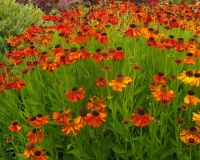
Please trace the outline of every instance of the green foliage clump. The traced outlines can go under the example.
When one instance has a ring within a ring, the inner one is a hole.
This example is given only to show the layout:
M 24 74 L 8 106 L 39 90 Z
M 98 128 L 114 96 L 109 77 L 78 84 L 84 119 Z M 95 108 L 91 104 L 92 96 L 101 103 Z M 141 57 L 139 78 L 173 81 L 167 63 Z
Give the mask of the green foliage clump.
M 8 52 L 9 47 L 7 43 L 7 38 L 10 36 L 16 36 L 16 35 L 21 33 L 27 28 L 31 26 L 31 24 L 35 24 L 38 25 L 42 24 L 42 19 L 41 17 L 44 13 L 38 8 L 34 8 L 34 6 L 29 4 L 27 5 L 22 5 L 15 2 L 15 0 L 0 0 L 0 54 L 2 54 Z

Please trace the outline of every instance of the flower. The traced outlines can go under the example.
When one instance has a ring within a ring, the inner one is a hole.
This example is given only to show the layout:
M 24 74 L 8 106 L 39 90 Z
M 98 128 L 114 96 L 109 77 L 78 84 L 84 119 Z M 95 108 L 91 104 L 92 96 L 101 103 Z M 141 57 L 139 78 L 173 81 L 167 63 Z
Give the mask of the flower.
M 83 125 L 84 127 L 86 124 L 85 118 L 87 117 L 87 113 L 86 109 L 80 109 L 79 114 L 79 116 L 75 118 L 75 121 Z
M 199 98 L 195 96 L 195 92 L 191 90 L 190 89 L 187 93 L 186 97 L 184 98 L 184 102 L 187 104 L 195 105 L 196 106 L 199 101 L 200 103 L 200 99 Z
M 47 124 L 50 119 L 51 118 L 47 115 L 48 116 L 42 116 L 42 114 L 38 114 L 37 116 L 32 116 L 27 118 L 27 122 L 33 127 L 41 127 L 46 124 Z
M 18 132 L 21 131 L 22 127 L 22 124 L 19 123 L 15 121 L 11 121 L 11 123 L 12 125 L 8 127 L 10 131 L 14 132 Z
M 63 110 L 59 112 L 55 112 L 53 113 L 53 117 L 54 121 L 57 121 L 57 123 L 62 125 L 66 125 L 70 119 L 68 116 L 71 112 L 71 110 L 69 109 L 65 109 L 67 110 Z
M 184 124 L 185 121 L 184 118 L 178 118 L 177 117 L 176 122 L 180 125 Z
M 189 130 L 185 130 L 183 129 L 180 134 L 180 137 L 183 142 L 189 145 L 195 145 L 200 143 L 200 136 L 198 132 L 199 132 L 199 128 L 194 126 L 191 127 L 187 129 Z
M 74 87 L 73 86 L 72 91 L 67 91 L 66 93 L 66 97 L 67 97 L 69 101 L 74 102 L 78 102 L 76 101 L 81 100 L 84 98 L 85 90 L 84 92 L 83 88 Z
M 46 151 L 44 152 L 43 153 L 42 149 L 35 151 L 33 158 L 30 160 L 47 160 L 48 158 L 48 156 L 45 156 Z
M 109 84 L 115 92 L 116 91 L 122 92 L 122 88 L 125 88 L 132 83 L 132 79 L 128 76 L 129 77 L 125 77 L 121 74 L 118 74 L 115 79 L 116 80 L 112 80 Z
M 79 123 L 80 122 L 74 119 L 70 119 L 66 125 L 66 127 L 65 125 L 62 129 L 62 133 L 63 131 L 66 135 L 70 134 L 71 131 L 74 137 L 75 136 L 77 135 L 77 131 L 81 131 L 80 130 L 83 126 L 83 125 Z
M 106 44 L 110 43 L 110 42 L 108 38 L 106 33 L 102 33 L 100 38 L 98 39 L 101 44 Z
M 107 105 L 103 103 L 106 101 L 106 98 L 105 98 L 101 100 L 97 97 L 95 96 L 91 98 L 90 99 L 87 105 L 88 110 L 89 109 L 96 109 L 97 108 L 99 110 L 104 110 L 106 106 Z
M 155 97 L 156 101 L 164 101 L 162 100 L 168 101 L 173 98 L 175 97 L 175 95 L 173 91 L 168 89 L 168 86 L 164 84 L 163 84 L 159 86 L 156 86 L 150 89 L 152 91 L 152 95 Z
M 19 76 L 16 76 L 12 77 L 13 82 L 12 80 L 11 84 L 11 88 L 18 90 L 19 90 L 23 87 L 27 85 L 26 84 L 23 79 L 22 80 Z
M 137 28 L 135 24 L 130 24 L 128 29 L 124 31 L 124 34 L 127 36 L 135 37 L 140 35 L 141 33 L 140 29 Z
M 32 132 L 29 132 L 25 135 L 28 137 L 29 141 L 35 143 L 33 142 L 37 143 L 35 142 L 41 142 L 43 139 L 45 135 L 44 134 L 41 130 L 35 128 L 35 129 L 32 130 Z
M 183 59 L 183 63 L 188 64 L 195 64 L 196 63 L 196 59 L 193 57 L 193 53 L 189 53 L 191 52 L 187 53 L 187 54 L 186 58 Z
M 34 144 L 33 142 L 28 142 L 26 145 L 26 147 L 24 151 L 24 155 L 23 153 L 24 157 L 25 159 L 26 157 L 26 159 L 30 157 L 34 156 L 34 155 L 37 150 L 37 149 Z
M 192 81 L 194 76 L 194 72 L 191 70 L 187 70 L 189 71 L 184 71 L 178 75 L 178 80 L 181 80 L 183 83 L 188 84 Z
M 107 81 L 105 77 L 100 77 L 95 80 L 96 85 L 102 87 L 106 85 L 107 83 Z
M 100 125 L 106 121 L 106 119 L 107 113 L 102 111 L 101 110 L 101 113 L 99 109 L 95 109 L 90 113 L 88 113 L 86 119 L 85 117 L 85 121 L 86 121 L 88 125 L 95 127 L 100 127 Z
M 198 111 L 198 114 L 193 112 L 193 115 L 192 120 L 196 122 L 195 123 L 199 126 L 200 126 L 200 111 Z
M 157 83 L 165 83 L 169 80 L 165 77 L 164 78 L 164 74 L 161 72 L 157 73 L 159 74 L 154 75 L 154 82 Z
M 134 121 L 134 125 L 139 127 L 148 126 L 149 124 L 149 120 L 154 120 L 154 116 L 153 118 L 150 114 L 146 114 L 144 110 L 139 107 L 137 110 L 137 114 L 131 114 L 131 116 L 130 121 Z
M 200 73 L 196 72 L 198 73 L 194 73 L 194 75 L 190 82 L 189 83 L 190 87 L 191 86 L 199 87 L 200 85 Z M 187 83 L 186 82 L 186 84 L 187 84 Z
M 125 53 L 122 49 L 122 47 L 117 47 L 116 50 L 115 49 L 113 53 L 112 51 L 112 55 L 111 55 L 113 60 L 116 61 L 123 59 L 125 57 Z

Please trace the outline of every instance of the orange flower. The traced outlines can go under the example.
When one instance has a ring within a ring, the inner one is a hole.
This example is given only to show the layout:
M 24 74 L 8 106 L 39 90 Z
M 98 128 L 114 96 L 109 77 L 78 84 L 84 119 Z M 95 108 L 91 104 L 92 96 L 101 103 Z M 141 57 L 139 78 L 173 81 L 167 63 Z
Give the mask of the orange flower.
M 132 83 L 132 79 L 128 76 L 129 77 L 125 77 L 121 74 L 118 74 L 115 79 L 116 80 L 112 80 L 109 84 L 115 92 L 116 91 L 122 92 L 122 88 L 125 88 Z
M 173 98 L 175 97 L 175 95 L 173 91 L 168 89 L 168 86 L 164 84 L 163 84 L 159 86 L 157 86 L 151 89 L 153 97 L 154 96 L 156 100 L 157 101 L 168 101 Z
M 85 121 L 86 121 L 88 125 L 95 127 L 100 127 L 100 125 L 106 121 L 106 116 L 107 116 L 106 112 L 101 112 L 97 109 L 95 109 L 90 113 L 88 113 L 86 119 L 85 117 Z
M 77 121 L 77 118 L 76 120 L 74 119 L 70 119 L 66 125 L 66 126 L 62 128 L 62 133 L 63 131 L 66 135 L 70 134 L 71 131 L 74 137 L 75 136 L 77 135 L 77 131 L 81 131 L 79 130 L 84 126 L 78 122 L 80 121 Z
M 40 66 L 43 70 L 47 70 L 47 71 L 51 72 L 57 69 L 58 67 L 59 69 L 59 65 L 57 61 L 57 60 L 50 56 L 46 55 L 43 57 L 41 56 L 38 62 L 39 62 Z
M 99 37 L 99 42 L 102 44 L 107 44 L 111 42 L 109 40 L 106 33 L 102 33 L 100 39 Z
M 139 127 L 148 126 L 149 124 L 149 120 L 154 120 L 154 116 L 153 118 L 150 114 L 146 114 L 144 110 L 139 107 L 137 109 L 137 114 L 131 114 L 131 116 L 130 121 L 134 121 L 134 125 Z
M 157 73 L 159 74 L 154 75 L 154 82 L 157 83 L 165 83 L 169 80 L 165 77 L 164 78 L 164 74 L 161 72 Z
M 36 115 L 38 116 L 32 116 L 27 118 L 27 122 L 33 127 L 41 127 L 46 124 L 47 124 L 50 119 L 50 117 L 48 115 L 43 117 L 41 114 Z
M 180 52 L 181 52 L 185 51 L 186 47 L 186 45 L 184 43 L 184 39 L 182 38 L 178 38 L 178 41 L 175 42 L 175 46 L 174 49 Z
M 54 121 L 57 121 L 57 123 L 62 125 L 66 125 L 70 119 L 68 116 L 71 112 L 70 109 L 65 109 L 67 110 L 63 110 L 59 112 L 55 112 L 53 113 L 53 117 Z
M 87 40 L 85 35 L 80 31 L 78 33 L 77 31 L 77 36 L 76 36 L 72 38 L 71 39 L 74 44 L 86 43 Z
M 194 74 L 194 76 L 191 80 L 189 84 L 191 86 L 199 87 L 200 85 L 200 72 L 198 72 Z M 186 84 L 187 84 L 187 83 L 186 82 Z
M 31 160 L 47 160 L 48 158 L 48 156 L 45 156 L 46 151 L 44 152 L 43 153 L 42 149 L 35 151 L 34 156 Z
M 123 59 L 125 57 L 125 53 L 122 49 L 122 47 L 117 47 L 115 51 L 113 52 L 111 56 L 112 56 L 112 59 L 116 61 L 119 60 Z
M 127 36 L 129 36 L 133 37 L 140 36 L 141 32 L 140 29 L 137 28 L 135 24 L 130 24 L 128 29 L 124 31 L 124 34 Z
M 29 132 L 25 135 L 28 137 L 29 141 L 34 143 L 39 142 L 41 142 L 43 139 L 45 135 L 44 134 L 41 130 L 37 129 L 33 129 L 32 132 Z
M 91 53 L 86 51 L 85 47 L 83 46 L 81 46 L 80 49 L 79 53 L 80 57 L 80 59 L 86 60 L 87 59 L 90 57 Z
M 94 54 L 91 56 L 94 61 L 97 62 L 101 62 L 105 59 L 104 58 L 101 54 L 102 50 L 101 49 L 97 49 L 95 54 Z
M 35 143 L 29 142 L 26 144 L 26 147 L 24 151 L 24 155 L 23 153 L 24 157 L 25 159 L 26 157 L 26 159 L 30 157 L 34 156 L 34 155 L 37 150 L 37 149 L 34 144 Z
M 193 54 L 191 53 L 187 53 L 187 54 L 186 58 L 183 59 L 183 63 L 188 64 L 195 64 L 196 63 L 196 59 L 193 58 Z
M 193 115 L 192 120 L 196 122 L 197 125 L 200 126 L 200 111 L 198 112 L 199 114 L 193 112 Z
M 194 76 L 194 72 L 191 70 L 187 70 L 189 71 L 184 71 L 178 75 L 178 79 L 182 81 L 183 83 L 188 84 L 193 80 Z
M 11 84 L 13 89 L 19 90 L 24 86 L 26 86 L 26 84 L 23 79 L 22 80 L 19 76 L 16 76 L 12 77 L 13 82 L 10 82 L 13 84 Z
M 87 105 L 88 110 L 89 109 L 96 109 L 97 108 L 99 110 L 104 110 L 106 106 L 107 105 L 103 103 L 106 101 L 106 98 L 105 98 L 101 100 L 97 97 L 95 96 L 91 98 L 90 99 Z
M 183 142 L 189 145 L 195 145 L 200 143 L 200 136 L 198 132 L 199 132 L 199 128 L 194 126 L 192 127 L 191 127 L 187 130 L 185 130 L 183 129 L 180 134 L 180 137 Z
M 101 86 L 102 87 L 106 85 L 107 83 L 107 81 L 105 77 L 100 77 L 96 79 L 95 82 L 97 86 Z
M 157 46 L 157 42 L 156 41 L 153 37 L 148 37 L 150 38 L 146 39 L 147 43 L 148 46 L 152 46 L 156 47 Z
M 21 131 L 22 128 L 22 124 L 19 124 L 19 123 L 15 121 L 11 121 L 11 123 L 12 125 L 8 127 L 10 131 L 15 132 L 17 132 Z
M 69 101 L 74 102 L 78 102 L 76 101 L 81 100 L 84 98 L 85 90 L 84 92 L 83 88 L 74 87 L 73 86 L 72 91 L 67 91 L 66 93 L 66 97 L 67 97 Z
M 80 115 L 76 118 L 75 119 L 76 122 L 82 124 L 84 127 L 86 124 L 85 118 L 87 117 L 87 111 L 84 109 L 80 109 L 79 114 Z
M 184 98 L 184 102 L 187 104 L 195 105 L 196 106 L 199 101 L 200 103 L 200 100 L 197 96 L 196 98 L 194 91 L 190 90 L 187 92 L 187 96 Z

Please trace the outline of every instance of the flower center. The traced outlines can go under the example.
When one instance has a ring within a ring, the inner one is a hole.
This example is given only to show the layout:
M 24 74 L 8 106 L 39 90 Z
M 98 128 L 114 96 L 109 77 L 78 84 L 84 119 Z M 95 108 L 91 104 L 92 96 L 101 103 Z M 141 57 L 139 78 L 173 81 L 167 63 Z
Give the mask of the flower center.
M 194 133 L 193 134 L 197 133 L 197 128 L 194 126 L 193 126 L 188 129 L 190 133 Z
M 168 86 L 164 84 L 160 86 L 160 91 L 163 92 L 167 92 L 168 90 Z
M 84 109 L 80 109 L 79 114 L 81 117 L 85 117 L 87 115 L 87 111 Z
M 33 121 L 37 120 L 36 119 L 35 115 L 34 117 L 33 115 L 30 120 Z
M 78 89 L 78 87 L 73 87 L 72 90 L 74 92 L 76 92 Z
M 61 117 L 65 116 L 65 112 L 62 110 L 63 111 L 59 111 L 59 116 Z
M 189 52 L 188 54 L 187 52 L 187 56 L 192 57 L 193 55 L 193 54 Z
M 194 138 L 189 138 L 188 141 L 189 143 L 193 144 L 195 142 Z
M 159 77 L 163 77 L 164 75 L 164 73 L 160 72 L 158 74 Z
M 186 70 L 186 76 L 191 77 L 193 77 L 194 74 L 192 70 L 188 70 L 187 72 Z
M 41 154 L 41 152 L 40 151 L 36 151 L 35 154 L 35 156 L 40 156 Z
M 140 116 L 141 114 L 141 116 L 145 114 L 145 111 L 142 109 L 138 109 L 138 111 L 137 111 Z
M 116 80 L 121 82 L 122 80 L 123 82 L 124 76 L 122 74 L 118 74 L 116 77 Z
M 26 149 L 28 150 L 32 150 L 34 147 L 34 143 L 30 142 L 26 145 Z
M 53 58 L 51 57 L 47 57 L 49 58 L 46 58 L 45 62 L 48 64 L 51 64 L 53 62 Z
M 75 124 L 74 120 L 72 119 L 68 121 L 68 125 L 70 126 L 74 126 Z
M 98 117 L 99 115 L 99 111 L 95 110 L 92 112 L 92 114 L 94 117 Z
M 42 114 L 39 114 L 35 117 L 42 118 Z
M 194 91 L 190 90 L 186 93 L 189 95 L 191 95 L 189 96 L 195 95 Z
M 196 73 L 195 72 L 194 77 L 199 78 L 200 77 L 200 73 Z
M 18 122 L 13 122 L 13 126 L 19 125 L 18 124 Z

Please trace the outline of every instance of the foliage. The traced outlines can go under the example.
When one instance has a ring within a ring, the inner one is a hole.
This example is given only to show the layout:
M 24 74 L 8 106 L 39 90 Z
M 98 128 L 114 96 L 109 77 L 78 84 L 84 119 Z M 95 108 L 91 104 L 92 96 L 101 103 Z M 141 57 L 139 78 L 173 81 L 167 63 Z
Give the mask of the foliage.
M 8 52 L 7 38 L 10 36 L 14 36 L 21 33 L 27 28 L 31 26 L 33 24 L 41 25 L 42 24 L 42 20 L 41 17 L 43 14 L 41 10 L 39 9 L 35 9 L 33 6 L 29 5 L 21 5 L 17 3 L 13 0 L 0 0 L 0 53 Z

